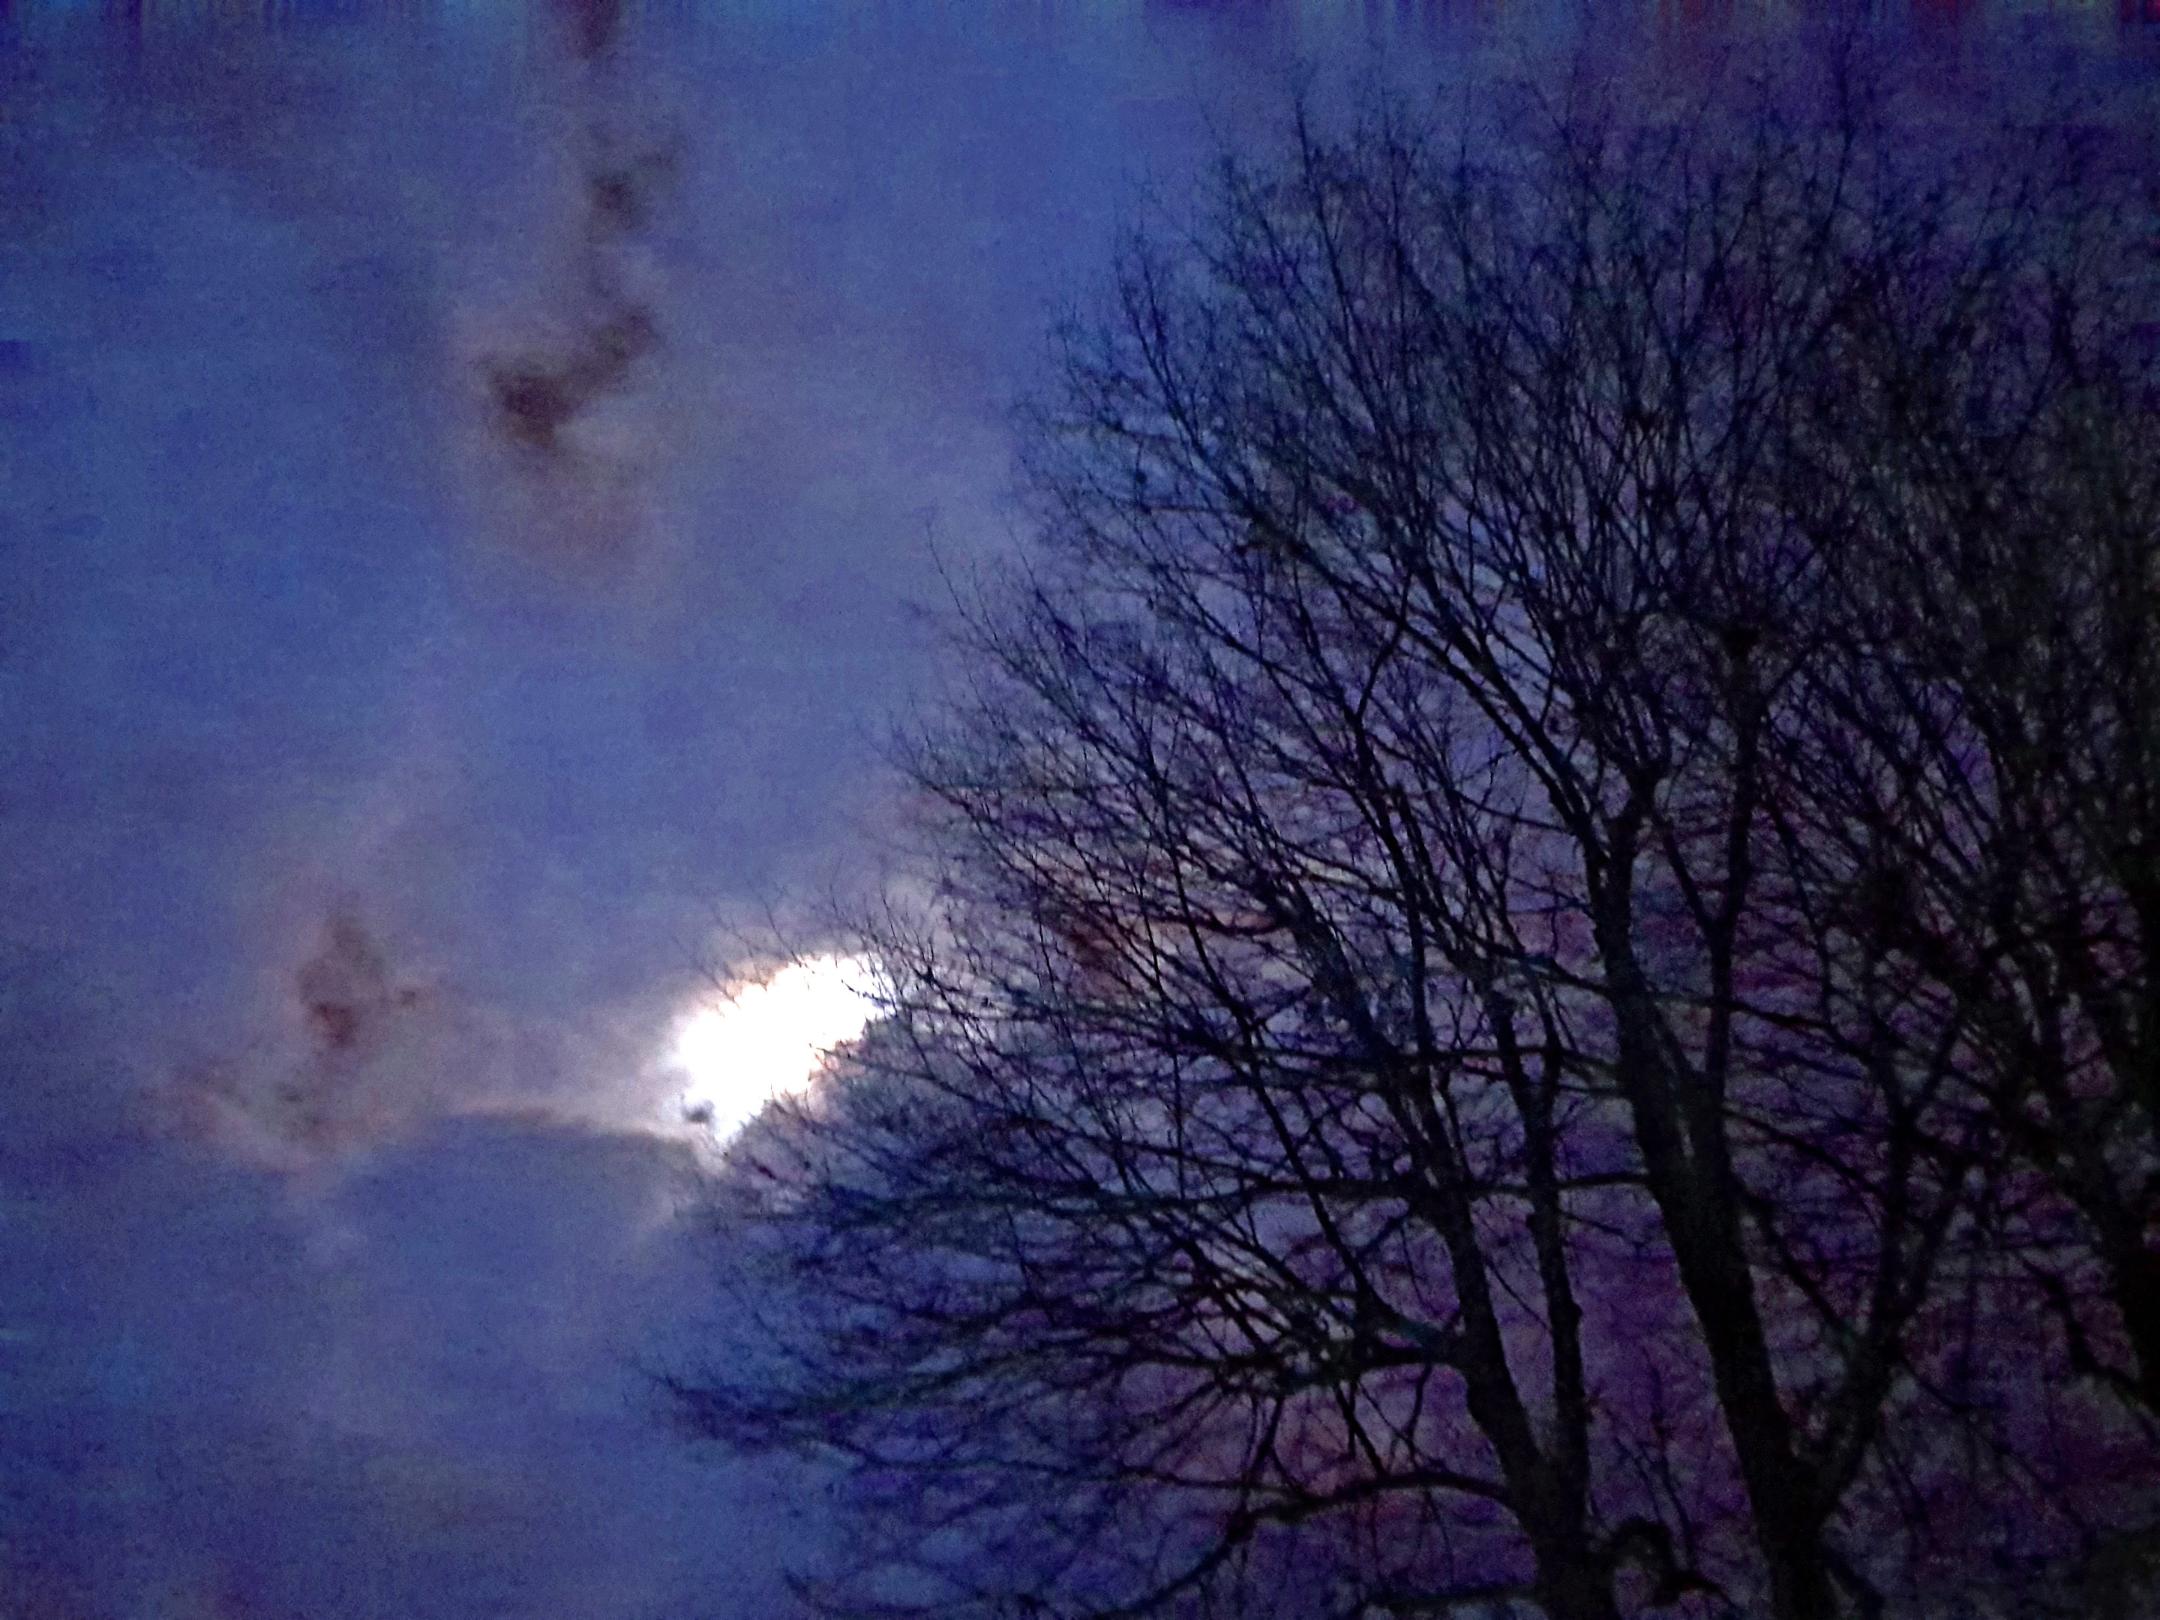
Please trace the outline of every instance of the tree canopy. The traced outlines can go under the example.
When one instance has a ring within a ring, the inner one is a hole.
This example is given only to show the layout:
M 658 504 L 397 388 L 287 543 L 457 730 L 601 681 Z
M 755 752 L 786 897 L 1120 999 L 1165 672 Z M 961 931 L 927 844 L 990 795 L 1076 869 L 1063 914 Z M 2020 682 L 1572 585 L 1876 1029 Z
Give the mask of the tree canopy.
M 906 752 L 919 815 L 909 900 L 858 921 L 887 1014 L 810 1100 L 780 1109 L 737 1149 L 719 1192 L 767 1316 L 761 1355 L 675 1377 L 681 1412 L 708 1434 L 845 1456 L 860 1554 L 822 1590 L 856 1609 L 1078 1614 L 1760 1613 L 1795 1620 L 1985 1600 L 2087 1612 L 2132 1589 L 2160 1460 L 2160 210 L 2118 136 L 2064 116 L 1992 128 L 1947 166 L 1885 84 L 1841 60 L 1815 75 L 1642 104 L 1587 92 L 1531 98 L 1483 134 L 1381 105 L 1338 134 L 1303 116 L 1281 161 L 1223 163 L 1200 227 L 1131 243 L 1104 309 L 1064 330 L 1062 378 L 1028 425 L 1029 559 L 968 601 L 962 686 Z

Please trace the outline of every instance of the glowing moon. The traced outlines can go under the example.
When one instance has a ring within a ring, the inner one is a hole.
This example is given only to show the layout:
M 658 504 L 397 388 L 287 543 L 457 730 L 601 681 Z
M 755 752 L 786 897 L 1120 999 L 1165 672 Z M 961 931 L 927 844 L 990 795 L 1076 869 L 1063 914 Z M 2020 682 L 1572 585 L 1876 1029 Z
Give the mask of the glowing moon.
M 832 1049 L 858 1037 L 875 1015 L 875 1003 L 867 991 L 871 964 L 861 957 L 826 955 L 793 962 L 762 982 L 746 984 L 688 1014 L 677 1031 L 669 1063 L 685 1076 L 683 1116 L 724 1138 L 740 1130 L 774 1098 L 804 1089 L 818 1073 Z

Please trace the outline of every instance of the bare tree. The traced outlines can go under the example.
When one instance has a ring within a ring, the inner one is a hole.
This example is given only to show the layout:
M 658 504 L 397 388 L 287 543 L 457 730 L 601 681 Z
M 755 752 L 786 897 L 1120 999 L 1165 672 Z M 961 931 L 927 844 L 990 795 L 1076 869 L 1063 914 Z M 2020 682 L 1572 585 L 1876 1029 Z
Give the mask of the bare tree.
M 1976 1044 L 1958 1070 L 2019 1172 L 2005 1182 L 1991 1255 L 2040 1290 L 2075 1368 L 2160 1416 L 2160 852 L 2160 323 L 2160 247 L 2150 144 L 2090 125 L 2031 129 L 1984 194 L 1931 196 L 1919 252 L 1857 301 L 1818 424 L 1808 524 L 1832 559 L 1840 615 L 1853 627 L 1840 658 L 1822 666 L 1813 696 L 1825 729 L 1797 761 L 1817 815 L 1808 846 L 1859 898 L 1838 925 L 1907 963 L 1963 1012 Z
M 1134 246 L 1107 318 L 1069 331 L 1065 385 L 1031 441 L 1041 560 L 970 615 L 971 684 L 913 751 L 930 905 L 872 920 L 891 1015 L 826 1092 L 739 1153 L 731 1182 L 786 1282 L 767 1356 L 677 1383 L 692 1420 L 734 1440 L 839 1448 L 892 1539 L 866 1539 L 856 1596 L 925 1607 L 1421 1614 L 1528 1603 L 1557 1620 L 1669 1605 L 1760 1605 L 1785 1620 L 1882 1608 L 1893 1577 L 1862 1496 L 1930 1512 L 1885 1436 L 1935 1420 L 1956 1353 L 1941 1282 L 2021 1208 L 1999 1149 L 2032 1097 L 2084 1094 L 2006 1043 L 1999 1000 L 1915 933 L 1973 896 L 1884 897 L 1966 792 L 1896 682 L 1919 643 L 1882 606 L 1966 565 L 1886 526 L 1885 511 L 1946 488 L 1930 457 L 1955 424 L 1905 382 L 2019 339 L 1944 263 L 2039 241 L 2019 194 L 1959 190 L 1902 166 L 1897 128 L 1846 74 L 1792 109 L 1766 90 L 1665 115 L 1543 104 L 1492 147 L 1443 146 L 1388 112 L 1334 142 L 1304 123 L 1283 167 L 1225 166 L 1208 227 L 1174 248 Z M 2106 1251 L 2109 1211 L 2040 1151 L 2026 1160 Z M 2100 1151 L 2112 1196 L 2149 1189 L 2134 1153 Z M 2079 959 L 2116 974 L 2138 949 L 2119 930 Z M 1851 479 L 1879 432 L 1901 436 L 1874 479 Z M 2150 562 L 2136 517 L 2110 543 Z

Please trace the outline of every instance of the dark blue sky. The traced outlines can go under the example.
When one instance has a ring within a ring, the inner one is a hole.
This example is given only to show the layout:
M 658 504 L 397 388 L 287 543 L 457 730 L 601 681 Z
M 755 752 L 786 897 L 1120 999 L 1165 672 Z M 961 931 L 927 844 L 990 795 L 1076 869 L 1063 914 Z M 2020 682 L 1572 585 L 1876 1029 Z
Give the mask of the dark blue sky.
M 814 5 L 633 8 L 590 60 L 551 10 L 290 8 L 275 28 L 218 12 L 0 9 L 0 1353 L 0 1615 L 41 1617 L 575 1616 L 606 1620 L 774 1613 L 779 1557 L 818 1536 L 814 1488 L 687 1454 L 650 1424 L 630 1361 L 704 1310 L 696 1255 L 672 1217 L 691 1160 L 665 1052 L 716 930 L 861 868 L 879 819 L 879 727 L 928 673 L 909 603 L 938 600 L 931 547 L 964 561 L 1007 544 L 1005 407 L 1032 379 L 1055 298 L 1085 289 L 1150 186 L 1178 198 L 1212 139 L 1264 129 L 1296 61 L 1426 71 L 1507 35 L 1501 8 L 1395 5 Z M 544 423 L 503 403 L 528 373 L 568 405 Z

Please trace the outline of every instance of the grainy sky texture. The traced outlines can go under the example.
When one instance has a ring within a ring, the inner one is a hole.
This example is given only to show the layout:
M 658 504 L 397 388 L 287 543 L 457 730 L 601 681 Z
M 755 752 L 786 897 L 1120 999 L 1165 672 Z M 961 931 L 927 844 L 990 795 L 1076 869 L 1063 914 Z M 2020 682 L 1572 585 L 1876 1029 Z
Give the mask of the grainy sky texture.
M 0 8 L 0 1354 L 0 1615 L 36 1620 L 561 1616 L 614 1620 L 774 1614 L 780 1558 L 819 1534 L 814 1487 L 691 1453 L 655 1428 L 632 1364 L 710 1307 L 674 1212 L 694 1155 L 667 1055 L 716 929 L 856 870 L 880 815 L 875 740 L 928 667 L 911 603 L 940 599 L 933 550 L 965 560 L 1008 544 L 1006 408 L 1037 378 L 1055 301 L 1086 290 L 1150 192 L 1180 199 L 1214 141 L 1258 139 L 1300 65 L 1418 79 L 1518 45 L 1506 7 L 1428 5 L 756 3 L 586 11 L 542 7 Z M 2152 51 L 2110 4 L 2087 30 L 2105 51 Z M 1641 23 L 1686 45 L 1718 24 L 1670 7 Z M 1929 49 L 2006 19 L 1928 15 Z

